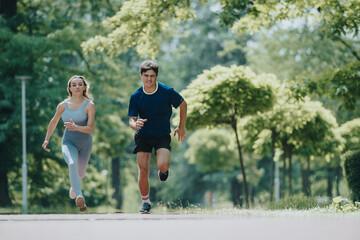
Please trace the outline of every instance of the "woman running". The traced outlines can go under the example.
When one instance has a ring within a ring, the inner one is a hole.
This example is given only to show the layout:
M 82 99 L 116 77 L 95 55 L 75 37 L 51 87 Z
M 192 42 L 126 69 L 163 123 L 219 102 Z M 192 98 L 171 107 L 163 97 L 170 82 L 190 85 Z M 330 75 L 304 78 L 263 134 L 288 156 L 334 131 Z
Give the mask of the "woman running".
M 81 185 L 81 180 L 84 178 L 88 162 L 91 154 L 92 146 L 92 137 L 91 135 L 94 129 L 95 113 L 95 105 L 88 93 L 88 83 L 84 77 L 75 75 L 69 79 L 67 86 L 69 97 L 60 103 L 58 104 L 56 112 L 54 116 L 50 121 L 44 143 L 42 145 L 43 149 L 48 152 L 51 152 L 47 147 L 49 140 L 57 125 L 61 116 L 66 128 L 63 135 L 62 142 L 62 153 L 69 168 L 69 175 L 71 186 L 69 192 L 69 197 L 72 199 L 76 199 L 75 202 L 80 211 L 85 211 L 87 208 L 82 192 Z

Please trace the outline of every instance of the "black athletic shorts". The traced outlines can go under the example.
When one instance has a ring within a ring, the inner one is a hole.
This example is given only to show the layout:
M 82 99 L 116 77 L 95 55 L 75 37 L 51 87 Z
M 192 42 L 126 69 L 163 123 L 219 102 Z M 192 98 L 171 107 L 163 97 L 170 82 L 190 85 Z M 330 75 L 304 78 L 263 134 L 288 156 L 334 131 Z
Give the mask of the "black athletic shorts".
M 149 136 L 141 134 L 137 131 L 136 132 L 134 136 L 135 144 L 135 146 L 133 152 L 135 154 L 138 152 L 152 152 L 153 147 L 156 150 L 160 148 L 165 148 L 169 150 L 171 150 L 171 145 L 170 147 L 171 139 L 170 135 L 167 135 L 158 137 L 154 136 Z

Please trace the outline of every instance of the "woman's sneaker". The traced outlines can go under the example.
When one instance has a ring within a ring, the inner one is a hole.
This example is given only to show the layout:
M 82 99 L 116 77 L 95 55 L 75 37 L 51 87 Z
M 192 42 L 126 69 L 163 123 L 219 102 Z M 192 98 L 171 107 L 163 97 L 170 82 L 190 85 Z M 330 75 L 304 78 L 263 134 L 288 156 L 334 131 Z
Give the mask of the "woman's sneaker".
M 158 177 L 160 181 L 166 181 L 169 175 L 169 170 L 168 170 L 164 172 L 160 172 L 162 171 L 158 170 Z
M 76 193 L 75 193 L 73 188 L 71 186 L 69 190 L 69 195 L 70 199 L 75 199 L 76 197 Z
M 77 196 L 75 202 L 76 202 L 76 206 L 78 207 L 80 211 L 85 211 L 87 208 L 87 206 L 86 206 L 84 197 L 82 195 L 78 195 L 80 196 Z
M 148 203 L 143 203 L 143 204 L 139 212 L 142 214 L 149 214 L 151 209 L 151 205 Z

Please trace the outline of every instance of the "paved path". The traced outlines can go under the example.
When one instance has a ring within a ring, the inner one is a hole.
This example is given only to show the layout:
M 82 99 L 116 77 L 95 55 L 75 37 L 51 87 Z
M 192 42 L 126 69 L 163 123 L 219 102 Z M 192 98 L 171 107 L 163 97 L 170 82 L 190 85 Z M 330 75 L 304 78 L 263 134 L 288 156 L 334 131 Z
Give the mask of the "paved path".
M 268 240 L 274 239 L 279 240 L 337 240 L 341 239 L 348 240 L 360 240 L 360 217 L 258 217 L 242 215 L 212 214 L 155 214 L 147 215 L 118 213 L 120 214 L 52 214 L 30 215 L 0 215 L 0 240 L 18 240 L 22 239 L 31 240 L 69 240 L 73 239 L 86 240 L 108 240 L 112 239 L 125 240 L 156 240 L 234 240 L 238 239 L 251 240 L 255 239 Z

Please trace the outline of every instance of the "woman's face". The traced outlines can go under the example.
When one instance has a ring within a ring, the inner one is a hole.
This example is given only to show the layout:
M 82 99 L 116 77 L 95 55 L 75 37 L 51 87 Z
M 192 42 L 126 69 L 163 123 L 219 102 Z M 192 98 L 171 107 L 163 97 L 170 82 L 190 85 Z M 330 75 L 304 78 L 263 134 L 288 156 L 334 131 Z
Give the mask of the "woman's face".
M 69 89 L 72 94 L 72 96 L 82 96 L 84 91 L 86 90 L 86 87 L 83 80 L 79 78 L 76 78 L 72 80 L 70 84 L 70 88 Z

